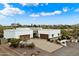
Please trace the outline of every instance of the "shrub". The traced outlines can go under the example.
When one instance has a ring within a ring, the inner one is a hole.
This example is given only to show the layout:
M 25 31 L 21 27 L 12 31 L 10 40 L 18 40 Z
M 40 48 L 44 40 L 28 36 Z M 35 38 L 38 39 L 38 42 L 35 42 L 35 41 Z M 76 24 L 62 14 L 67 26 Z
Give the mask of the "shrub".
M 32 43 L 26 46 L 29 48 L 34 48 L 36 46 L 34 45 L 36 44 Z
M 37 56 L 36 53 L 32 53 L 31 56 Z
M 79 40 L 78 41 L 79 43 Z
M 40 51 L 35 51 L 38 53 L 40 53 Z
M 61 40 L 56 40 L 56 43 L 59 44 L 60 44 L 59 41 Z
M 47 39 L 47 41 L 50 41 L 50 39 Z
M 51 43 L 55 41 L 51 38 L 50 41 Z
M 61 40 L 63 39 L 60 37 L 58 37 L 59 42 Z
M 71 37 L 70 36 L 66 36 L 67 39 L 71 39 Z
M 20 40 L 18 39 L 11 39 L 10 42 L 11 43 L 10 47 L 14 47 L 14 48 L 18 47 Z
M 8 39 L 8 41 L 9 43 L 11 39 Z

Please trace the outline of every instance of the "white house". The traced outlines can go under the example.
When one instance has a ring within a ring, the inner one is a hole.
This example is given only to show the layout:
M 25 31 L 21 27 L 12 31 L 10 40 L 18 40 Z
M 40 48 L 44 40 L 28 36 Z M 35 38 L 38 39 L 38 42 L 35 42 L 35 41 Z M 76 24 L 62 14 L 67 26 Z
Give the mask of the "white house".
M 14 29 L 10 29 L 4 30 L 4 38 L 8 39 L 11 38 L 17 38 L 15 39 L 24 38 L 29 38 L 27 39 L 32 38 L 33 38 L 33 30 L 32 30 L 28 28 L 18 28 Z
M 59 29 L 41 29 L 43 30 L 38 30 L 38 34 L 39 38 L 46 39 L 57 37 L 59 37 L 61 32 Z
M 23 39 L 27 39 L 34 38 L 38 37 L 42 39 L 46 39 L 60 36 L 61 31 L 58 29 L 49 29 L 35 28 L 18 28 L 14 29 L 8 29 L 4 30 L 4 38 L 9 39 L 9 38 L 13 38 L 20 39 L 18 38 Z

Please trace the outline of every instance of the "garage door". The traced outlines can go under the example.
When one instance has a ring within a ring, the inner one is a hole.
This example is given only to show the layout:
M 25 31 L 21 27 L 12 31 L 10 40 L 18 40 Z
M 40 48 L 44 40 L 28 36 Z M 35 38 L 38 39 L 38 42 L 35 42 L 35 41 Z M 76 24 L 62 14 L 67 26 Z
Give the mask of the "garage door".
M 43 39 L 48 39 L 48 34 L 40 34 L 40 38 Z
M 22 40 L 26 40 L 30 39 L 30 35 L 20 35 L 20 39 Z

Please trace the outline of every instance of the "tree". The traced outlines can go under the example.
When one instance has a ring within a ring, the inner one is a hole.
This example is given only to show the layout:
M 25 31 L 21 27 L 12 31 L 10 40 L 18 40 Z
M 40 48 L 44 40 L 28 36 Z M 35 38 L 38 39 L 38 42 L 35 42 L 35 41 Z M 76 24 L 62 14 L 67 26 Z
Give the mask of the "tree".
M 62 36 L 60 37 L 63 39 L 70 39 L 73 33 L 72 32 L 67 30 L 67 31 L 63 29 L 61 31 Z
M 79 35 L 79 29 L 73 29 L 73 37 L 77 39 Z

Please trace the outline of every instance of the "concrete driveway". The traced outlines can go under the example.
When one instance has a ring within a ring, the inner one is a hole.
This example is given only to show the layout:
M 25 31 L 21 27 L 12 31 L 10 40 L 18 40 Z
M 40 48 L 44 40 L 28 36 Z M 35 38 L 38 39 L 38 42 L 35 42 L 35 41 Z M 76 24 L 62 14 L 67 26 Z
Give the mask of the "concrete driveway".
M 61 48 L 63 46 L 53 43 L 51 43 L 47 41 L 44 39 L 31 39 L 31 40 L 35 45 L 37 47 L 41 49 L 51 53 L 52 52 L 56 50 Z
M 68 46 L 62 48 L 57 50 L 58 51 L 55 51 L 49 54 L 49 55 L 54 56 L 79 56 L 79 43 L 68 43 Z

